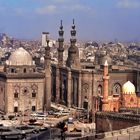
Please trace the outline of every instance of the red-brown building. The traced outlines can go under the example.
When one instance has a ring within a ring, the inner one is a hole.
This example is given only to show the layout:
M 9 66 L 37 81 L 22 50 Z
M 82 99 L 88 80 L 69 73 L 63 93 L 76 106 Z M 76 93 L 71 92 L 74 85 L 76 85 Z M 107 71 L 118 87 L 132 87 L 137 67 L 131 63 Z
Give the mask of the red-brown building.
M 109 92 L 109 79 L 108 64 L 106 60 L 104 65 L 103 80 L 103 96 L 99 97 L 102 99 L 100 101 L 99 98 L 96 102 L 96 110 L 99 110 L 99 106 L 103 106 L 102 107 L 100 110 L 101 111 L 118 111 L 120 107 L 129 108 L 133 108 L 140 107 L 140 103 L 139 102 L 140 98 L 136 96 L 136 92 L 135 87 L 130 81 L 127 81 L 122 87 L 120 95 L 118 93 L 117 95 L 113 94 L 111 95 Z

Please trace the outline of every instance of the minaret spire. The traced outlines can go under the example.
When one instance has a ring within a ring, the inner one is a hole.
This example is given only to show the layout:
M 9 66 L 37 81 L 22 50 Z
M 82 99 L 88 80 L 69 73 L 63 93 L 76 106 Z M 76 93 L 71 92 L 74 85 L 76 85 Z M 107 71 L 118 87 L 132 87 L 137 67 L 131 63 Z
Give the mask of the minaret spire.
M 75 24 L 75 20 L 73 18 L 73 23 L 71 31 L 71 39 L 70 40 L 72 44 L 73 42 L 75 46 L 76 40 L 76 33 Z
M 63 36 L 64 34 L 62 22 L 62 19 L 60 22 L 59 38 L 58 37 L 59 47 L 57 50 L 58 50 L 58 64 L 59 66 L 63 66 L 63 57 L 64 47 L 63 49 L 64 40 Z
M 63 30 L 62 21 L 61 19 L 61 24 L 60 29 L 62 27 Z
M 79 68 L 80 64 L 79 57 L 79 51 L 77 47 L 76 46 L 76 31 L 75 26 L 76 28 L 75 24 L 75 20 L 73 18 L 73 22 L 72 27 L 70 34 L 71 32 L 71 36 L 70 40 L 71 44 L 68 50 L 68 56 L 66 64 L 68 67 L 72 67 Z

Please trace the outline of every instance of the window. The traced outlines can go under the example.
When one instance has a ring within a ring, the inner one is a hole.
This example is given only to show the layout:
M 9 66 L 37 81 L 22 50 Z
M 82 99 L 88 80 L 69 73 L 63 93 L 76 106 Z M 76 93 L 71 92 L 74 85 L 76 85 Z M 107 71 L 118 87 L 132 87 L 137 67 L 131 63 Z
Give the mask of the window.
M 16 91 L 14 94 L 14 98 L 18 98 L 18 93 Z
M 23 72 L 26 73 L 26 68 L 24 68 Z
M 98 89 L 98 95 L 102 96 L 102 87 L 103 86 L 99 85 L 97 91 Z
M 3 92 L 3 87 L 1 87 L 1 92 Z
M 131 103 L 135 101 L 134 100 L 132 97 L 130 100 Z
M 115 83 L 117 84 L 114 84 L 113 89 L 113 93 L 111 94 L 120 95 L 121 93 L 121 85 L 119 83 Z
M 24 93 L 27 93 L 27 89 L 24 89 Z
M 35 72 L 35 68 L 33 68 L 33 72 Z
M 16 72 L 15 71 L 12 67 L 11 72 L 12 73 Z
M 36 107 L 34 106 L 32 106 L 32 111 L 36 111 Z
M 14 112 L 18 112 L 18 107 L 16 105 L 14 108 Z
M 32 93 L 32 97 L 35 98 L 36 96 L 36 92 L 34 90 Z

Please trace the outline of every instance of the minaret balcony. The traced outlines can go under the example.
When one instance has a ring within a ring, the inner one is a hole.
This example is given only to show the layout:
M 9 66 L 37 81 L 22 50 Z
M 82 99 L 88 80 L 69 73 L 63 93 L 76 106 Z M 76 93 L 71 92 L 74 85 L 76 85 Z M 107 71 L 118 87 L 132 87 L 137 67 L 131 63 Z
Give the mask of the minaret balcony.
M 105 80 L 109 80 L 109 76 L 103 76 L 104 81 Z
M 62 47 L 60 47 L 56 49 L 60 52 L 63 52 L 64 50 L 64 48 Z
M 109 103 L 108 99 L 104 99 L 102 100 L 103 104 L 108 104 Z
M 60 36 L 63 36 L 64 32 L 63 30 L 60 30 L 59 33 Z
M 63 37 L 59 37 L 61 38 L 58 38 L 58 42 L 64 42 L 64 38 Z
M 76 38 L 72 38 L 71 37 L 70 42 L 76 43 Z

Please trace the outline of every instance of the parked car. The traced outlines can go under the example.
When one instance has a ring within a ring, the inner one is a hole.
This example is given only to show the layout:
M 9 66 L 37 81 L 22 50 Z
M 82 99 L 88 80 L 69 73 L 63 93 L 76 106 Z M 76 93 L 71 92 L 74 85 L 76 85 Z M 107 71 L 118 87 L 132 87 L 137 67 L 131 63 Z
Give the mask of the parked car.
M 36 119 L 41 120 L 46 119 L 47 116 L 48 115 L 41 112 L 35 112 L 37 113 L 33 113 L 30 115 Z

